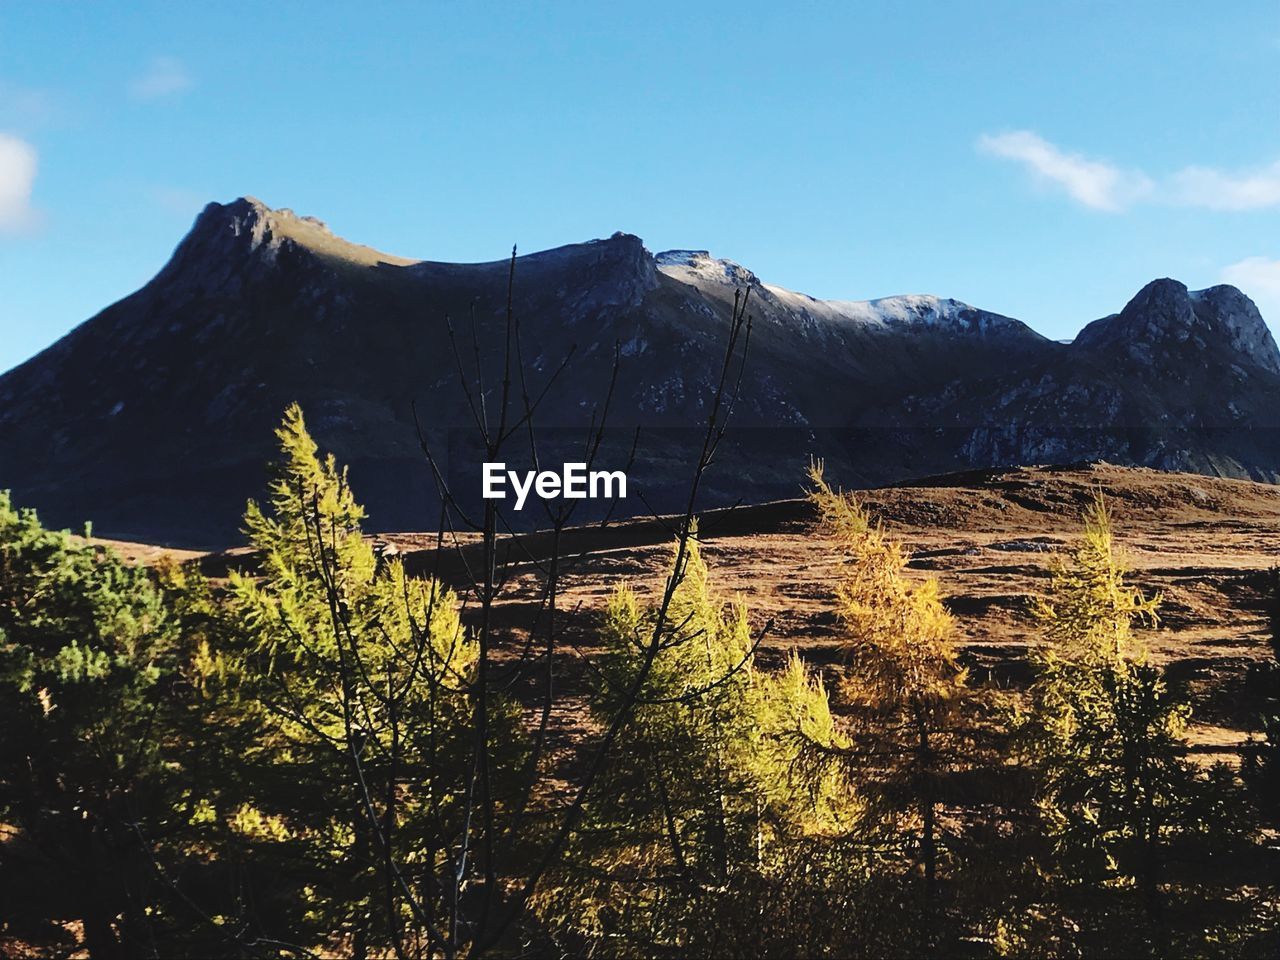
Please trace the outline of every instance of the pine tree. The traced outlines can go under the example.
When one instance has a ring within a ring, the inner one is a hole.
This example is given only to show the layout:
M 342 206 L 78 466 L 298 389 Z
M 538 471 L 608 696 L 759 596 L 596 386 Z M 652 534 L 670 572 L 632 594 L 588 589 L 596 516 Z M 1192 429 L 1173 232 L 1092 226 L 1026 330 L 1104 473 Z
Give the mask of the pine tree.
M 129 564 L 107 548 L 43 528 L 33 510 L 15 510 L 7 492 L 0 492 L 0 822 L 21 829 L 24 843 L 38 851 L 50 872 L 44 893 L 59 901 L 45 913 L 80 918 L 87 948 L 94 959 L 142 952 L 166 917 L 164 909 L 146 909 L 160 896 L 150 858 L 150 840 L 175 830 L 174 813 L 182 787 L 181 770 L 168 761 L 165 731 L 181 668 L 175 617 L 146 571 Z M 37 873 L 23 894 L 41 886 Z

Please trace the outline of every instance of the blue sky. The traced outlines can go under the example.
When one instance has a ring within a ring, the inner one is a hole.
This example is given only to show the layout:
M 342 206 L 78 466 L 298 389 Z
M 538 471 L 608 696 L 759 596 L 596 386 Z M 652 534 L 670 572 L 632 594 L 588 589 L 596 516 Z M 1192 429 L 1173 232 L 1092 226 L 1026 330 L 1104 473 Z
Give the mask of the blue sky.
M 641 235 L 651 250 L 694 246 L 739 261 L 770 282 L 824 297 L 861 299 L 907 292 L 932 292 L 1019 317 L 1048 335 L 1068 338 L 1086 321 L 1116 310 L 1148 279 L 1173 275 L 1195 288 L 1232 280 L 1253 296 L 1280 330 L 1280 5 L 1270 2 L 1197 3 L 519 4 L 313 4 L 37 3 L 0 1 L 0 371 L 21 361 L 155 274 L 204 202 L 247 194 L 324 219 L 341 235 L 403 256 L 455 260 L 498 259 L 514 241 L 526 252 L 626 230 Z

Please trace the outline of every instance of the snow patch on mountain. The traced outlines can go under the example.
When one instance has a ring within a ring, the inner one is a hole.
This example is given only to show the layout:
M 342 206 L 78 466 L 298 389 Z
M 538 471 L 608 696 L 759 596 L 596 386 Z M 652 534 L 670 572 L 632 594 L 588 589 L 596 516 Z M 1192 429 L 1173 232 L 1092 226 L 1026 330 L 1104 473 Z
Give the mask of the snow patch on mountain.
M 921 294 L 900 295 L 864 301 L 842 300 L 821 300 L 770 284 L 763 284 L 764 290 L 782 305 L 803 315 L 873 328 L 893 329 L 912 328 L 977 333 L 1027 328 L 1020 321 L 978 309 L 954 299 Z
M 804 327 L 814 324 L 855 325 L 862 328 L 890 330 L 913 329 L 976 334 L 1011 331 L 1032 333 L 1021 321 L 978 309 L 954 299 L 918 294 L 895 296 L 866 301 L 823 300 L 760 281 L 754 273 L 734 261 L 714 257 L 706 250 L 669 250 L 655 255 L 654 260 L 659 271 L 676 280 L 706 290 L 752 288 L 752 297 L 762 297 L 792 314 Z
M 712 257 L 707 250 L 672 250 L 656 253 L 654 260 L 659 270 L 670 277 L 695 286 L 706 284 L 746 287 L 759 285 L 758 278 L 749 270 L 730 260 Z

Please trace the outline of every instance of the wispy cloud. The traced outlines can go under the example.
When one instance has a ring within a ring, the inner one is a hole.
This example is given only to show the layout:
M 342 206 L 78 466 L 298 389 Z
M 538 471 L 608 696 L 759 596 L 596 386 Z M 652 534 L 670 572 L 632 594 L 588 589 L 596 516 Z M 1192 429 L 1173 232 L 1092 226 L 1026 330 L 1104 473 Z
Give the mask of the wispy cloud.
M 1222 281 L 1238 287 L 1254 300 L 1262 314 L 1274 324 L 1280 324 L 1280 259 L 1271 259 L 1261 256 L 1253 256 L 1224 267 L 1221 272 Z
M 980 137 L 977 144 L 980 151 L 1022 163 L 1038 180 L 1061 187 L 1075 200 L 1096 210 L 1115 211 L 1123 209 L 1152 190 L 1153 185 L 1150 179 L 1139 171 L 1125 171 L 1109 163 L 1065 152 L 1033 132 L 1024 130 Z
M 979 151 L 1020 163 L 1038 180 L 1057 186 L 1079 203 L 1096 210 L 1119 212 L 1142 202 L 1223 211 L 1246 211 L 1280 207 L 1280 161 L 1252 171 L 1228 171 L 1206 166 L 1187 166 L 1165 177 L 1154 177 L 1141 170 L 1127 170 L 1105 160 L 1068 152 L 1031 131 L 1022 130 L 992 135 L 984 134 L 976 141 Z
M 31 204 L 31 200 L 37 168 L 37 152 L 31 144 L 15 136 L 0 132 L 0 233 L 19 233 L 29 229 L 36 223 L 37 215 Z
M 1233 211 L 1254 210 L 1280 206 L 1280 160 L 1267 167 L 1248 172 L 1232 173 L 1206 167 L 1193 166 L 1185 168 L 1174 175 L 1171 182 L 1172 199 L 1181 205 Z
M 156 57 L 149 65 L 146 71 L 135 79 L 130 86 L 130 92 L 137 100 L 151 101 L 172 97 L 184 92 L 193 85 L 193 81 L 182 62 L 172 57 Z

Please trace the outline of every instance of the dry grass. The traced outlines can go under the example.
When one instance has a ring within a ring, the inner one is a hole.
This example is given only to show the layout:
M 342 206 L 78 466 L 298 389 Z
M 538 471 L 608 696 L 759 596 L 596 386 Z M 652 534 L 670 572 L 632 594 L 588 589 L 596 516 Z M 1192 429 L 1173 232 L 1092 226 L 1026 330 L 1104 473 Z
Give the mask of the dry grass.
M 1083 509 L 1099 489 L 1112 506 L 1116 535 L 1137 586 L 1163 597 L 1161 625 L 1145 632 L 1154 660 L 1168 667 L 1173 680 L 1186 684 L 1196 712 L 1191 741 L 1207 756 L 1234 754 L 1250 722 L 1238 693 L 1246 666 L 1269 655 L 1262 592 L 1267 568 L 1280 564 L 1280 487 L 1237 480 L 1092 464 L 973 472 L 863 493 L 871 512 L 912 549 L 912 571 L 939 579 L 962 636 L 962 646 L 976 682 L 1017 688 L 1028 679 L 1027 650 L 1038 641 L 1027 598 L 1045 588 L 1055 552 L 1068 547 L 1079 532 Z M 842 558 L 834 554 L 805 501 L 784 501 L 705 514 L 701 526 L 705 554 L 720 592 L 748 603 L 757 627 L 773 622 L 760 654 L 764 664 L 776 664 L 793 647 L 812 663 L 831 666 L 841 661 L 841 639 L 831 600 Z M 667 528 L 660 522 L 635 519 L 604 529 L 582 527 L 566 532 L 562 602 L 565 644 L 592 655 L 590 623 L 617 584 L 627 580 L 642 594 L 660 589 L 669 555 Z M 528 562 L 516 565 L 498 616 L 509 654 L 521 648 L 537 605 L 540 577 Z M 413 570 L 434 570 L 434 533 L 380 536 L 398 547 Z M 573 694 L 582 677 L 568 654 L 561 691 L 567 695 L 558 724 L 570 738 L 584 718 Z M 248 552 L 236 551 L 204 560 L 211 573 L 252 563 Z M 545 555 L 548 540 L 535 534 L 522 536 L 509 555 Z M 147 562 L 164 551 L 129 543 L 125 554 Z M 456 578 L 460 569 L 455 557 L 445 557 L 446 574 Z

